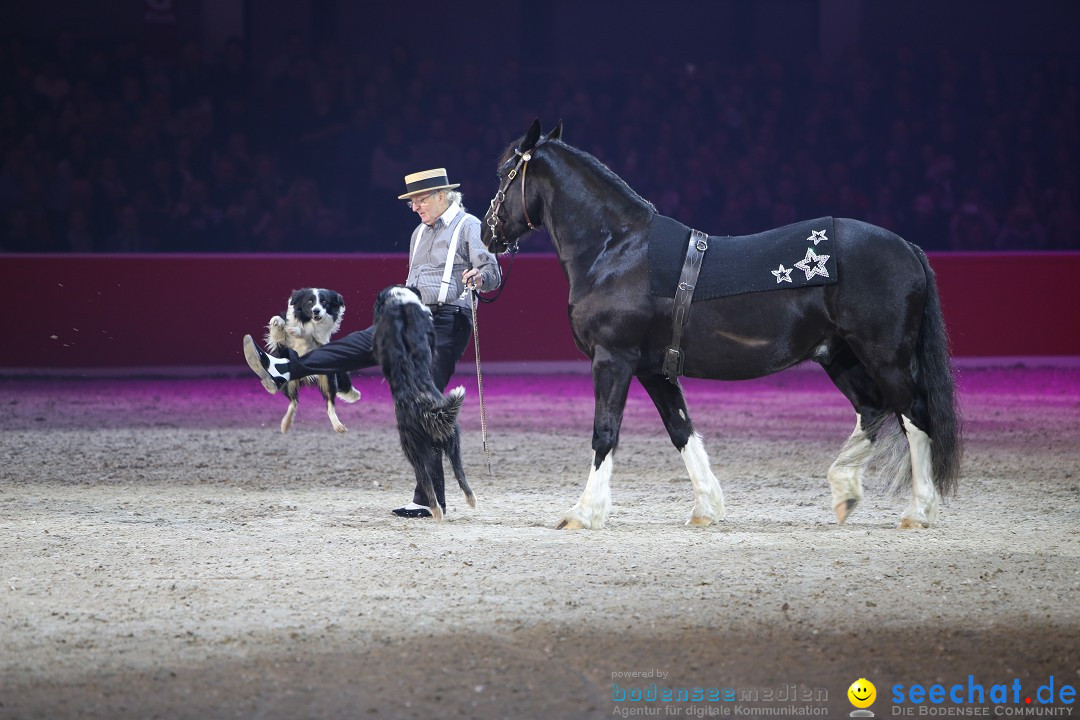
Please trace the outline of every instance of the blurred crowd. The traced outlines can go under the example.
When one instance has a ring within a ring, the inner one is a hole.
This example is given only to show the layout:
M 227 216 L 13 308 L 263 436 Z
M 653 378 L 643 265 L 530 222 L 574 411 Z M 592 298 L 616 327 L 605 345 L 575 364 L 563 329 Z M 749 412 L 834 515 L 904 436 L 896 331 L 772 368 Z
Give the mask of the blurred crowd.
M 1080 73 L 1076 56 L 1015 57 L 989 52 L 970 57 L 902 50 L 882 54 L 853 50 L 831 61 L 813 57 L 795 65 L 763 58 L 750 63 L 652 61 L 644 73 L 608 62 L 528 70 L 511 60 L 494 67 L 420 59 L 402 42 L 385 58 L 345 52 L 332 44 L 312 49 L 297 34 L 269 62 L 254 66 L 242 41 L 232 38 L 211 62 L 194 41 L 165 59 L 132 41 L 94 46 L 65 33 L 44 44 L 13 36 L 0 40 L 0 250 L 8 252 L 365 252 L 404 251 L 416 219 L 397 200 L 406 173 L 443 165 L 463 188 L 470 211 L 481 215 L 496 187 L 496 157 L 538 115 L 547 127 L 563 119 L 565 140 L 596 155 L 663 213 L 713 234 L 746 234 L 823 214 L 859 218 L 891 229 L 931 251 L 1080 249 Z M 535 235 L 524 248 L 545 251 L 551 246 Z

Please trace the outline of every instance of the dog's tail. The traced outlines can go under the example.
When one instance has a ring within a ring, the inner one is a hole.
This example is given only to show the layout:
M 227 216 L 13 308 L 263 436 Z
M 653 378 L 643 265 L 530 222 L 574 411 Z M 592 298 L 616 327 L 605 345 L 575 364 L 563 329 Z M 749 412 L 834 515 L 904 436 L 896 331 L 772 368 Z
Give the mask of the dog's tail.
M 433 437 L 440 441 L 444 440 L 452 436 L 455 431 L 458 416 L 461 410 L 465 393 L 464 386 L 458 386 L 431 407 L 429 411 L 422 414 L 422 420 L 425 430 Z

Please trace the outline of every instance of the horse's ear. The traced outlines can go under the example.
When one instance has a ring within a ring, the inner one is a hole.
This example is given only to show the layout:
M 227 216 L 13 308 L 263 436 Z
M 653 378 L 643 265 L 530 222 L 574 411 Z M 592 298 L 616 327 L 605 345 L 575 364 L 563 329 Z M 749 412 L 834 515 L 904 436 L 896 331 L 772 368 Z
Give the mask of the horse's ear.
M 549 132 L 546 138 L 548 140 L 561 140 L 563 127 L 563 122 L 560 120 L 556 126 Z
M 523 153 L 532 149 L 540 139 L 541 133 L 541 125 L 538 117 L 531 125 L 524 138 L 519 149 Z

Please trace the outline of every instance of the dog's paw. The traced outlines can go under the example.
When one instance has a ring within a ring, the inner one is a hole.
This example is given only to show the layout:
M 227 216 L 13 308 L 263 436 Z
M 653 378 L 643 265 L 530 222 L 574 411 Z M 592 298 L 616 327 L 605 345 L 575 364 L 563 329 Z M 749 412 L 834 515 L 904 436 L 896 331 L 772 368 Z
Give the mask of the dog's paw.
M 302 329 L 294 326 L 295 327 L 288 327 L 287 332 L 294 337 L 302 337 L 303 333 Z
M 272 316 L 269 322 L 269 327 L 275 328 L 279 328 L 285 326 L 285 319 L 278 315 L 274 315 L 276 316 Z

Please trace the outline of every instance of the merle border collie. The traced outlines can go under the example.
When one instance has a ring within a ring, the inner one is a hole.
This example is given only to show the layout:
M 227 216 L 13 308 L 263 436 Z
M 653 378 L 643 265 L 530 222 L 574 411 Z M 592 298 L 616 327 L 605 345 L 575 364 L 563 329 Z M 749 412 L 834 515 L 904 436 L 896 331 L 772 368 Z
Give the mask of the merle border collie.
M 435 333 L 431 310 L 421 302 L 419 292 L 414 288 L 396 285 L 380 290 L 374 306 L 374 352 L 391 389 L 402 449 L 414 470 L 417 482 L 427 495 L 432 516 L 437 520 L 441 519 L 446 508 L 443 455 L 449 459 L 458 483 L 470 507 L 476 507 L 475 498 L 464 475 L 460 447 L 460 430 L 457 420 L 466 390 L 460 386 L 443 396 L 433 381 L 432 371 L 435 354 Z
M 285 313 L 270 318 L 265 339 L 268 352 L 276 357 L 287 357 L 287 350 L 291 349 L 302 355 L 326 344 L 340 327 L 345 309 L 343 297 L 336 291 L 319 288 L 303 288 L 292 292 Z M 281 433 L 287 432 L 293 424 L 297 409 L 299 388 L 302 383 L 312 383 L 317 385 L 325 400 L 327 413 L 334 430 L 342 434 L 348 430 L 338 418 L 335 407 L 335 396 L 349 403 L 359 400 L 360 394 L 352 385 L 349 374 L 343 372 L 332 375 L 316 375 L 288 382 L 283 390 L 290 403 L 280 423 Z

